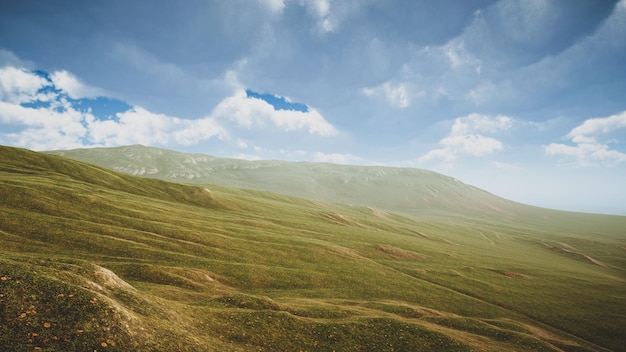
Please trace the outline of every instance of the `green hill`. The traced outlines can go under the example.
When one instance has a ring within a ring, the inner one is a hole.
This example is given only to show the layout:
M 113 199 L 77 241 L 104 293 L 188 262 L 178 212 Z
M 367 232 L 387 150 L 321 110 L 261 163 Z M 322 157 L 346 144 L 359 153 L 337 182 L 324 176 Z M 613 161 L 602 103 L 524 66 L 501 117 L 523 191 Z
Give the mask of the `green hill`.
M 0 350 L 7 351 L 334 351 L 622 351 L 626 321 L 626 217 L 557 212 L 514 205 L 506 216 L 472 216 L 472 212 L 459 212 L 455 200 L 445 200 L 459 216 L 444 218 L 445 211 L 411 217 L 398 215 L 379 207 L 330 203 L 255 190 L 236 189 L 213 185 L 187 185 L 131 176 L 61 157 L 0 146 Z
M 449 177 L 430 171 L 419 169 L 372 166 L 352 166 L 323 163 L 273 161 L 253 161 L 219 158 L 203 154 L 191 154 L 138 145 L 112 148 L 91 148 L 48 152 L 58 155 L 102 166 L 126 173 L 176 182 L 207 184 L 216 184 L 231 187 L 262 190 L 304 198 L 336 203 L 364 205 L 412 215 L 441 214 L 445 216 L 463 214 L 474 216 L 484 216 L 496 213 L 503 214 L 517 207 L 517 204 L 498 197 Z

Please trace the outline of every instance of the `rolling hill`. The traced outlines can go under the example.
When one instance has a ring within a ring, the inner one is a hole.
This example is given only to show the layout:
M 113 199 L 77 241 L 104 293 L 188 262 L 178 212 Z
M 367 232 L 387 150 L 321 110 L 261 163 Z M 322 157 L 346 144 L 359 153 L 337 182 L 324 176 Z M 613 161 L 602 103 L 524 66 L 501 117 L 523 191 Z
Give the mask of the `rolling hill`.
M 152 178 L 141 178 L 67 158 L 0 146 L 0 349 L 8 351 L 52 350 L 57 351 L 419 351 L 623 351 L 626 321 L 626 217 L 559 212 L 518 205 L 498 198 L 455 181 L 426 173 L 439 186 L 445 179 L 455 191 L 450 195 L 430 189 L 429 198 L 453 197 L 434 201 L 430 207 L 419 203 L 412 216 L 397 214 L 364 198 L 364 203 L 340 204 L 341 198 L 328 203 L 312 197 L 303 198 L 253 189 L 238 189 L 219 185 L 174 183 Z M 476 217 L 471 205 L 456 204 L 474 200 L 458 193 L 459 188 L 482 195 L 487 205 L 504 204 L 489 215 L 483 208 Z M 338 174 L 334 165 L 298 164 L 303 175 L 309 167 L 329 168 L 327 181 Z M 355 182 L 371 169 L 357 172 L 347 167 Z M 418 187 L 418 180 L 407 176 Z
M 133 175 L 155 178 L 176 182 L 206 184 L 217 184 L 230 187 L 261 190 L 328 202 L 369 206 L 412 215 L 432 214 L 482 216 L 496 213 L 503 214 L 519 205 L 444 175 L 420 169 L 373 166 L 352 166 L 323 163 L 271 161 L 254 161 L 220 158 L 204 154 L 191 154 L 138 145 L 124 147 L 80 149 L 48 152 L 54 154 L 102 166 Z

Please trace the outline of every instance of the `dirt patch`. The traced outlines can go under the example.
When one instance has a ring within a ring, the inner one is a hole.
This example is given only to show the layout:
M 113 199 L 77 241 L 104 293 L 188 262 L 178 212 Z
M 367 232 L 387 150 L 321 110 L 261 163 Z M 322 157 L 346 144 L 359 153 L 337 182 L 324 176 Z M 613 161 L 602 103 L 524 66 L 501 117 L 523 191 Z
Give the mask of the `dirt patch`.
M 377 217 L 386 218 L 387 218 L 391 215 L 389 213 L 379 209 L 369 207 L 371 208 L 368 209 L 372 210 L 373 215 Z
M 495 245 L 495 242 L 486 236 L 484 233 L 480 232 L 480 235 L 492 245 Z
M 609 266 L 600 261 L 586 255 L 583 255 L 582 254 L 583 258 L 596 265 L 607 268 Z
M 356 250 L 349 248 L 338 246 L 330 246 L 326 248 L 331 252 L 336 254 L 342 257 L 351 259 L 355 260 L 360 261 L 374 262 L 371 259 L 364 257 Z
M 581 346 L 577 342 L 562 338 L 556 335 L 538 327 L 527 324 L 520 324 L 526 329 L 533 335 L 541 340 L 554 343 L 557 343 L 561 345 L 572 346 Z
M 566 243 L 562 242 L 558 242 L 558 244 L 565 248 L 566 247 L 570 249 L 571 250 L 575 250 L 577 249 L 572 246 Z
M 420 237 L 427 239 L 431 239 L 430 237 L 422 232 L 414 230 L 411 231 L 411 232 Z
M 136 290 L 130 284 L 123 280 L 112 271 L 103 267 L 96 266 L 94 274 L 96 281 L 91 283 L 102 292 L 102 286 L 110 289 L 117 289 Z
M 458 271 L 457 270 L 451 269 L 450 271 L 451 275 L 455 276 L 464 277 L 466 276 L 464 275 Z
M 504 276 L 508 278 L 519 279 L 529 279 L 530 277 L 526 275 L 508 270 L 494 269 L 488 269 L 494 272 Z
M 565 248 L 559 247 L 550 247 L 551 249 L 561 253 L 569 254 L 569 255 L 583 259 L 593 264 L 603 267 L 608 268 L 608 265 L 596 259 L 578 252 L 573 251 Z
M 516 278 L 526 279 L 530 278 L 526 275 L 506 270 L 502 270 L 504 271 L 499 272 L 503 275 L 510 278 Z
M 445 243 L 452 245 L 458 245 L 458 244 L 447 239 L 439 239 Z
M 418 260 L 427 258 L 427 256 L 420 254 L 404 250 L 400 248 L 395 247 L 386 245 L 375 245 L 374 249 L 396 259 L 414 259 Z
M 361 224 L 355 220 L 347 216 L 341 214 L 335 213 L 326 213 L 322 214 L 324 218 L 329 220 L 336 224 L 343 225 L 349 225 L 361 227 L 366 227 Z

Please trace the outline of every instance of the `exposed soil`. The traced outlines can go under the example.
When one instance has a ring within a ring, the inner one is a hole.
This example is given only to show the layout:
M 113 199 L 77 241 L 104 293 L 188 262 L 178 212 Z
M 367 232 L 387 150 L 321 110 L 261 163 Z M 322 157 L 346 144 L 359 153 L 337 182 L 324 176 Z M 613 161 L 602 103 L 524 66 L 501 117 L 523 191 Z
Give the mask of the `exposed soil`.
M 567 254 L 584 259 L 596 265 L 607 268 L 609 266 L 608 265 L 596 259 L 578 252 L 572 251 L 565 248 L 559 247 L 549 247 L 552 249 L 558 252 Z
M 369 207 L 371 208 L 368 209 L 371 209 L 374 216 L 384 218 L 388 218 L 390 214 L 384 211 L 379 209 Z
M 521 324 L 522 326 L 535 336 L 540 339 L 544 341 L 553 343 L 557 343 L 561 345 L 572 346 L 581 346 L 574 341 L 568 340 L 555 335 L 545 330 L 535 326 L 527 324 Z
M 375 245 L 374 249 L 396 259 L 424 259 L 427 257 L 424 255 L 415 253 L 404 250 L 396 247 L 385 245 Z
M 499 272 L 503 275 L 510 278 L 518 278 L 526 279 L 530 278 L 526 275 L 506 270 L 502 270 L 504 271 Z

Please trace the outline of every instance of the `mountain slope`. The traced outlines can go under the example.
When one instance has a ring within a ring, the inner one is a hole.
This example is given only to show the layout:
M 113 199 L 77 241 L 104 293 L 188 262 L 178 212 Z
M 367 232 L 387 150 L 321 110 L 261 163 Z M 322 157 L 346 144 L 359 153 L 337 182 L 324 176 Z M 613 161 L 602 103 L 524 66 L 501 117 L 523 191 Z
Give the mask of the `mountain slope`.
M 498 197 L 449 177 L 428 170 L 372 166 L 351 166 L 320 163 L 268 161 L 253 161 L 217 158 L 209 155 L 181 153 L 163 149 L 135 145 L 123 147 L 82 149 L 50 152 L 54 154 L 107 167 L 126 173 L 178 182 L 222 185 L 232 187 L 263 190 L 305 198 L 338 203 L 364 205 L 413 215 L 430 214 L 484 216 L 495 214 L 504 214 L 520 205 Z
M 621 351 L 625 324 L 626 242 L 624 217 L 586 218 L 597 232 L 576 229 L 546 230 L 505 219 L 448 222 L 439 217 L 417 220 L 376 209 L 319 202 L 259 191 L 177 184 L 129 176 L 80 162 L 14 148 L 0 148 L 0 349 L 11 351 L 42 349 L 68 351 L 81 350 L 290 351 L 294 350 L 383 351 L 447 350 L 452 351 Z

